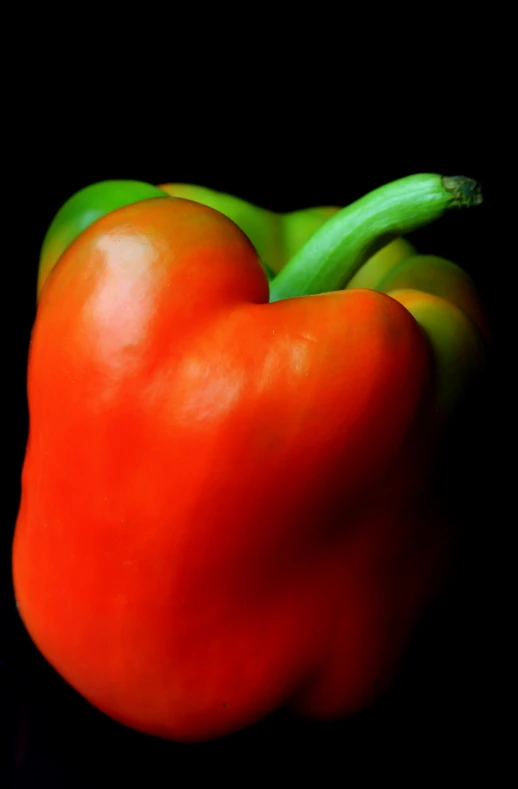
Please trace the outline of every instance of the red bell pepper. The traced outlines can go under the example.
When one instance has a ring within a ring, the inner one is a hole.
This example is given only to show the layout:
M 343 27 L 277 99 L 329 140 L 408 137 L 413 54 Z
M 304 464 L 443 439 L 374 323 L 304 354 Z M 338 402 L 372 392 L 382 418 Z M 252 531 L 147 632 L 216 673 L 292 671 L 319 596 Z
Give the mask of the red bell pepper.
M 437 592 L 449 554 L 451 524 L 435 495 L 433 476 L 438 443 L 467 386 L 483 365 L 486 325 L 471 279 L 448 260 L 415 255 L 403 240 L 395 252 L 373 254 L 389 241 L 439 217 L 449 207 L 480 203 L 479 188 L 468 179 L 418 175 L 387 185 L 345 209 L 326 209 L 280 218 L 252 207 L 235 218 L 251 238 L 224 214 L 246 204 L 208 192 L 203 206 L 198 188 L 107 182 L 82 190 L 58 214 L 44 245 L 28 372 L 30 430 L 13 551 L 14 586 L 20 614 L 33 640 L 57 671 L 95 706 L 121 722 L 149 734 L 186 741 L 213 739 L 247 726 L 283 704 L 315 719 L 333 719 L 363 708 L 387 686 L 425 608 Z M 255 247 L 270 251 L 268 280 Z M 294 230 L 287 252 L 278 228 Z M 193 189 L 189 198 L 167 196 L 176 191 Z

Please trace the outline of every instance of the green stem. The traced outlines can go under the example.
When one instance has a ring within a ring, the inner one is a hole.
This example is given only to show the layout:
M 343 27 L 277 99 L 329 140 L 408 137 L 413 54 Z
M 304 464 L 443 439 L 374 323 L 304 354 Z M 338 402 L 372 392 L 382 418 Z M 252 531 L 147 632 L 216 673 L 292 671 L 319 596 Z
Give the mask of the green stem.
M 322 293 L 341 289 L 366 260 L 395 237 L 404 235 L 439 218 L 447 209 L 476 205 L 482 202 L 480 186 L 473 180 L 460 176 L 444 177 L 434 174 L 418 174 L 395 181 L 375 190 L 339 212 L 322 225 L 273 280 L 270 286 L 270 302 L 298 296 Z

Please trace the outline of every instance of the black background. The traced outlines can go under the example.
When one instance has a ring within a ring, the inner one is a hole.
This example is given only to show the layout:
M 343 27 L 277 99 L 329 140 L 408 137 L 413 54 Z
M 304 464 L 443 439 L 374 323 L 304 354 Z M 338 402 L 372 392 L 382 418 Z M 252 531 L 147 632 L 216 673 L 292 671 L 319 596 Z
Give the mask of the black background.
M 457 108 L 455 116 L 439 111 L 433 101 L 416 120 L 411 99 L 372 106 L 340 105 L 335 96 L 316 101 L 314 93 L 286 101 L 282 112 L 272 110 L 267 90 L 256 100 L 233 90 L 224 102 L 224 85 L 211 81 L 207 99 L 194 91 L 190 101 L 179 106 L 173 85 L 158 105 L 143 100 L 142 91 L 100 106 L 93 91 L 72 112 L 64 100 L 49 104 L 50 78 L 31 94 L 30 109 L 12 128 L 16 174 L 10 185 L 9 237 L 13 242 L 4 261 L 4 304 L 10 312 L 3 339 L 8 368 L 3 387 L 8 399 L 4 447 L 5 521 L 2 536 L 2 602 L 4 606 L 2 661 L 2 711 L 7 725 L 8 765 L 14 787 L 89 787 L 109 785 L 172 786 L 181 772 L 190 783 L 216 781 L 240 785 L 264 771 L 269 780 L 292 782 L 313 777 L 323 786 L 345 785 L 353 774 L 395 780 L 437 774 L 466 781 L 485 773 L 495 786 L 508 753 L 505 721 L 510 679 L 507 658 L 510 602 L 505 593 L 504 557 L 509 551 L 511 492 L 502 446 L 510 443 L 511 398 L 507 356 L 513 353 L 512 292 L 503 273 L 513 251 L 502 228 L 502 178 L 495 160 L 495 138 L 490 139 Z M 295 720 L 281 711 L 250 729 L 217 742 L 193 746 L 160 741 L 123 728 L 99 713 L 63 682 L 33 646 L 14 609 L 10 573 L 10 548 L 20 494 L 19 480 L 28 428 L 25 379 L 28 346 L 35 309 L 35 286 L 40 244 L 49 222 L 62 203 L 83 185 L 110 178 L 130 178 L 156 183 L 171 181 L 195 183 L 234 194 L 279 212 L 326 204 L 344 205 L 383 183 L 418 171 L 467 175 L 482 182 L 485 201 L 481 207 L 447 216 L 411 237 L 421 252 L 442 255 L 459 263 L 473 276 L 486 300 L 493 324 L 494 344 L 485 382 L 466 410 L 458 438 L 462 449 L 444 467 L 453 500 L 467 528 L 458 565 L 450 585 L 421 628 L 390 694 L 353 720 L 325 725 Z M 482 117 L 487 110 L 479 104 L 474 107 Z

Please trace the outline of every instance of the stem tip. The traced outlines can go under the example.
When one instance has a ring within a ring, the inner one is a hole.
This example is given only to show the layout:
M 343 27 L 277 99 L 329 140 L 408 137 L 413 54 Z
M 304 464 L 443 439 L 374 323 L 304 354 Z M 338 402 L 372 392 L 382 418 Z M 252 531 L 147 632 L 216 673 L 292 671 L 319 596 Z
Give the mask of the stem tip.
M 481 186 L 477 181 L 463 176 L 443 176 L 442 181 L 444 188 L 452 194 L 453 202 L 457 207 L 468 207 L 481 204 L 483 200 Z

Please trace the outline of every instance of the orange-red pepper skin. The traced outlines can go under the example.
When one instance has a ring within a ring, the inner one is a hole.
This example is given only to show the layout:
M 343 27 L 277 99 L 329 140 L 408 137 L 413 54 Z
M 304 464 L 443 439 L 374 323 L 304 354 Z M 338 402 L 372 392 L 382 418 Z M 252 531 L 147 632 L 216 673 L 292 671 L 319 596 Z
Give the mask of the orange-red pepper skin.
M 213 210 L 186 200 L 159 198 L 121 208 L 101 218 L 68 248 L 42 290 L 31 345 L 28 376 L 31 428 L 23 474 L 23 491 L 13 550 L 14 583 L 18 608 L 37 646 L 59 673 L 99 709 L 125 724 L 153 735 L 187 742 L 215 738 L 240 729 L 284 704 L 314 718 L 328 719 L 360 709 L 386 684 L 419 616 L 434 592 L 448 531 L 443 517 L 437 514 L 428 488 L 435 408 L 430 394 L 431 352 L 422 330 L 402 303 L 374 290 L 347 290 L 268 303 L 268 282 L 251 243 L 232 222 Z

